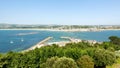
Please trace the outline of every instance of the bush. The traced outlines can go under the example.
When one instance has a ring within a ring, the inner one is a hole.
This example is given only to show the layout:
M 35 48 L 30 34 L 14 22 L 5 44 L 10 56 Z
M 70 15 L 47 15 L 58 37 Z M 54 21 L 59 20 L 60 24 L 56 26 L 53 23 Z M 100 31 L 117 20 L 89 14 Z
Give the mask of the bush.
M 81 68 L 94 68 L 94 62 L 92 61 L 92 57 L 91 59 L 88 55 L 85 55 L 83 56 L 77 60 L 78 67 Z
M 112 52 L 102 49 L 96 49 L 95 53 L 93 59 L 94 57 L 95 67 L 98 68 L 105 68 L 107 64 L 108 65 L 112 65 L 115 61 L 116 57 L 114 52 Z
M 45 64 L 44 62 L 41 66 L 41 68 L 53 68 L 53 64 L 60 58 L 57 57 L 51 57 L 53 58 L 48 58 Z
M 63 57 L 61 58 L 59 58 L 55 63 L 53 66 L 53 68 L 78 68 L 76 63 L 73 59 L 69 58 Z

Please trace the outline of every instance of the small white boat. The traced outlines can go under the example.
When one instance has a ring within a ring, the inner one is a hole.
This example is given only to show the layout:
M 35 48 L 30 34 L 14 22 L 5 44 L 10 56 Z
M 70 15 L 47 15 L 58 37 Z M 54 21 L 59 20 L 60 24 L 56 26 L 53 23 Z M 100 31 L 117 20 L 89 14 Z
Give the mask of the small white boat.
M 12 44 L 15 42 L 11 41 L 9 42 Z
M 25 39 L 21 39 L 21 42 L 25 41 L 23 40 Z

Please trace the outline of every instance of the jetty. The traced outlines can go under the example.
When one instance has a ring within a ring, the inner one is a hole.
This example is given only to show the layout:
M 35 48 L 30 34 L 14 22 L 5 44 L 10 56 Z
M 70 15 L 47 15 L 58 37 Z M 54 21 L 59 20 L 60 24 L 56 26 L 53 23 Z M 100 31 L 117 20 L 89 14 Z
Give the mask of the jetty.
M 67 39 L 71 41 L 69 42 L 77 42 L 75 43 L 80 42 L 83 40 L 79 39 L 75 39 L 70 37 L 60 37 L 63 39 Z
M 45 45 L 45 41 L 46 42 L 54 37 L 48 37 L 46 38 L 35 45 L 23 51 L 23 52 L 33 50 L 36 48 L 40 48 L 40 47 Z
M 61 37 L 59 38 L 66 39 L 72 41 L 74 40 L 70 37 Z
M 64 46 L 68 43 L 74 43 L 83 42 L 87 42 L 91 44 L 92 45 L 97 43 L 101 44 L 103 42 L 98 42 L 94 40 L 85 40 L 77 39 L 69 37 L 61 37 L 59 38 L 70 40 L 68 41 L 62 41 L 49 43 L 46 43 L 47 41 L 53 38 L 54 37 L 48 37 L 46 38 L 35 45 L 21 52 L 28 52 L 26 51 L 34 50 L 36 48 L 40 48 L 40 47 L 54 44 L 61 46 L 59 47 Z
M 86 42 L 87 42 L 91 44 L 91 45 L 94 44 L 99 43 L 97 44 L 102 44 L 102 42 L 99 42 L 95 40 L 85 40 L 77 39 L 69 37 L 61 37 L 62 39 L 66 39 L 70 41 L 70 43 L 74 43 L 83 42 L 81 41 Z

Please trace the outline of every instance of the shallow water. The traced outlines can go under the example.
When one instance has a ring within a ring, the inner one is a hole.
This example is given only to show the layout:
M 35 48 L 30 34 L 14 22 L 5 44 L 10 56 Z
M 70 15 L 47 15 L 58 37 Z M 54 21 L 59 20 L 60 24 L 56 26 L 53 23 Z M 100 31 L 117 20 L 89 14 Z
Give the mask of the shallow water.
M 0 30 L 0 52 L 3 53 L 10 51 L 19 51 L 24 50 L 36 44 L 42 40 L 50 36 L 54 38 L 49 41 L 50 42 L 65 41 L 65 40 L 60 38 L 61 36 L 65 36 L 75 38 L 86 40 L 90 40 L 103 41 L 109 41 L 108 38 L 110 36 L 119 36 L 120 38 L 120 30 L 115 30 L 117 31 L 111 30 L 107 31 L 93 32 L 69 32 L 53 31 L 46 31 L 40 30 L 42 31 L 38 30 Z

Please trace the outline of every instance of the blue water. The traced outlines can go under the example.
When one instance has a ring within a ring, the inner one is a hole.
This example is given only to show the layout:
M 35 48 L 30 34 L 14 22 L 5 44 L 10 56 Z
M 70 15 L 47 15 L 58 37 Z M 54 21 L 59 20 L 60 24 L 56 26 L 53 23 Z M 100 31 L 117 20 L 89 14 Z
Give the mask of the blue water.
M 63 32 L 59 31 L 61 32 L 57 31 L 47 31 L 31 30 L 0 30 L 0 51 L 1 53 L 5 53 L 9 51 L 21 51 L 26 49 L 34 45 L 40 41 L 50 36 L 51 36 L 54 38 L 49 41 L 50 42 L 62 41 L 65 40 L 60 38 L 61 36 L 65 36 L 75 38 L 86 40 L 90 40 L 103 41 L 108 41 L 108 37 L 110 36 L 114 36 L 112 35 L 120 37 L 120 30 L 114 31 L 111 30 L 109 31 L 93 32 Z M 22 33 L 30 33 L 33 32 L 37 32 L 36 34 L 20 35 L 17 34 Z M 24 41 L 21 41 L 22 38 Z M 13 43 L 10 42 L 12 41 Z

